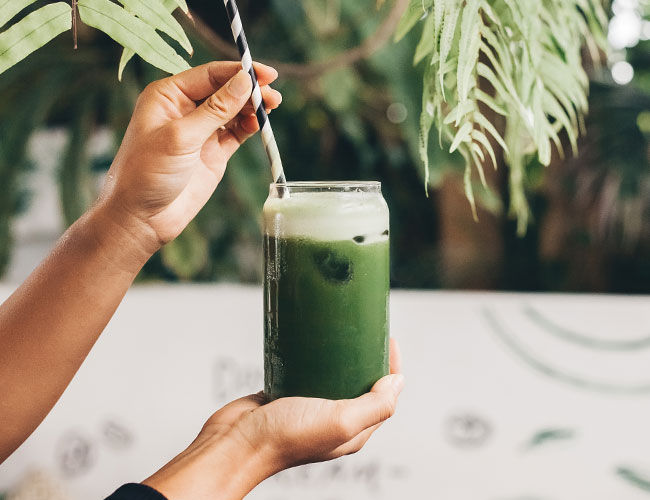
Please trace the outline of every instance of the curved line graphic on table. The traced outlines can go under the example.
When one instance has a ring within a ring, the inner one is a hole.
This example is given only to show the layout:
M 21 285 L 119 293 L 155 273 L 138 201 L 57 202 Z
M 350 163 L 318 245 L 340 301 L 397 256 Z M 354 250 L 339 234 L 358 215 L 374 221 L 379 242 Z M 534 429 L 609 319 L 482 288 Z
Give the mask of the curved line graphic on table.
M 503 343 L 526 364 L 536 371 L 561 382 L 580 388 L 601 392 L 615 394 L 637 395 L 650 393 L 650 381 L 633 384 L 619 384 L 595 380 L 571 373 L 550 364 L 538 358 L 517 341 L 498 318 L 496 314 L 488 307 L 482 307 L 482 314 L 490 328 Z
M 631 485 L 642 490 L 650 493 L 650 477 L 641 473 L 633 468 L 628 466 L 618 466 L 615 471 L 615 474 L 620 478 L 626 481 Z
M 591 337 L 582 333 L 571 330 L 556 323 L 538 310 L 529 304 L 522 307 L 522 311 L 531 321 L 548 333 L 553 335 L 558 338 L 581 346 L 595 349 L 624 351 L 625 350 L 637 350 L 650 347 L 650 334 L 636 339 L 621 340 L 599 339 Z

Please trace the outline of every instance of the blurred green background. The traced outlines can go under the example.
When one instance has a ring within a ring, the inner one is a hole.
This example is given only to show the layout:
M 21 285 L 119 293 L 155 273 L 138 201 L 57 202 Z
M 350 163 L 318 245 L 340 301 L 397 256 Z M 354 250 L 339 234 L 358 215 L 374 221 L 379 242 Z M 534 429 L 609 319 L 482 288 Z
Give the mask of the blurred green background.
M 289 180 L 380 180 L 391 212 L 392 282 L 395 287 L 635 293 L 650 293 L 650 40 L 645 1 L 615 1 L 612 7 L 611 52 L 603 68 L 588 68 L 592 81 L 587 134 L 580 142 L 580 157 L 563 161 L 556 157 L 548 169 L 531 163 L 527 183 L 534 218 L 525 237 L 516 237 L 514 223 L 503 208 L 508 206 L 507 171 L 503 166 L 490 175 L 491 194 L 480 189 L 479 223 L 474 223 L 462 186 L 462 159 L 430 145 L 432 176 L 427 198 L 418 148 L 423 66 L 412 67 L 412 55 L 419 36 L 419 28 L 395 45 L 391 37 L 373 53 L 341 68 L 314 64 L 359 45 L 374 34 L 395 4 L 373 0 L 238 0 L 254 58 L 292 63 L 288 71 L 281 71 L 276 87 L 283 93 L 283 105 L 270 116 Z M 79 49 L 73 50 L 69 34 L 63 35 L 0 76 L 0 276 L 8 269 L 15 249 L 14 221 L 36 201 L 27 181 L 37 167 L 26 152 L 34 130 L 65 129 L 65 145 L 55 161 L 60 205 L 66 225 L 75 220 L 90 204 L 125 130 L 137 95 L 147 83 L 164 75 L 135 57 L 126 68 L 121 84 L 116 77 L 121 48 L 103 33 L 79 26 Z M 182 235 L 151 258 L 138 280 L 261 282 L 261 208 L 267 194 L 271 174 L 258 136 L 236 153 L 216 194 Z M 195 49 L 192 65 L 228 58 L 229 27 L 221 2 L 189 1 L 197 25 L 184 23 Z M 98 156 L 88 144 L 97 132 L 110 133 L 110 146 Z

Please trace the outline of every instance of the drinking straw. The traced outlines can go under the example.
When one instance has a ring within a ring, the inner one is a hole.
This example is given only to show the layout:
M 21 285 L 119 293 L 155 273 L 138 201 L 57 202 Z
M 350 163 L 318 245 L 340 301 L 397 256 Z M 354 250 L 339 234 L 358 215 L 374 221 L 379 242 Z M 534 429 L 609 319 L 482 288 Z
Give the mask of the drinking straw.
M 268 157 L 271 164 L 271 172 L 275 183 L 286 183 L 286 179 L 284 173 L 279 151 L 277 145 L 264 105 L 260 89 L 253 66 L 250 52 L 238 10 L 235 0 L 224 0 L 225 7 L 231 24 L 232 33 L 240 55 L 243 69 L 249 73 L 252 81 L 253 88 L 251 96 L 256 115 L 261 131 L 262 140 Z

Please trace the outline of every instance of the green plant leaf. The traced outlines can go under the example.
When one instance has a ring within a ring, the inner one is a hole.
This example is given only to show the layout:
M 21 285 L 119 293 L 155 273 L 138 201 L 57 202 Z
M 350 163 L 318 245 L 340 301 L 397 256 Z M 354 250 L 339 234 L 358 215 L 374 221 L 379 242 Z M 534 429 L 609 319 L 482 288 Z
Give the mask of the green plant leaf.
M 482 145 L 484 149 L 488 152 L 494 168 L 495 170 L 497 167 L 497 163 L 495 154 L 493 148 L 486 135 L 479 130 L 475 129 L 472 132 L 472 138 Z
M 479 8 L 480 0 L 468 0 L 463 10 L 460 31 L 458 65 L 456 70 L 457 82 L 457 91 L 458 99 L 461 103 L 466 100 L 469 92 L 469 83 L 478 61 L 480 44 L 481 40 L 480 29 L 482 25 Z
M 465 194 L 467 198 L 471 208 L 473 217 L 475 221 L 478 221 L 478 217 L 471 179 L 471 164 L 468 159 L 466 153 L 465 155 L 466 163 L 464 171 L 464 186 Z
M 498 28 L 502 28 L 502 23 L 500 19 L 496 14 L 489 3 L 485 0 L 480 1 L 480 10 L 484 13 L 491 23 L 495 24 Z
M 434 38 L 434 20 L 433 16 L 427 16 L 423 28 L 422 36 L 415 50 L 414 57 L 414 64 L 418 63 L 434 50 L 435 45 Z
M 480 180 L 483 187 L 487 189 L 487 184 L 484 172 L 483 166 L 483 162 L 485 157 L 479 145 L 473 142 L 467 142 L 470 156 L 479 174 Z
M 517 218 L 518 233 L 523 234 L 530 215 L 524 187 L 528 162 L 534 154 L 542 165 L 551 163 L 553 145 L 562 157 L 564 153 L 560 134 L 565 131 L 575 154 L 578 136 L 584 129 L 584 117 L 588 109 L 589 80 L 582 61 L 583 46 L 589 49 L 596 64 L 607 45 L 607 13 L 602 0 L 437 0 L 421 4 L 428 16 L 413 59 L 416 63 L 430 54 L 431 71 L 425 73 L 421 121 L 420 154 L 428 172 L 426 134 L 437 124 L 441 148 L 443 138 L 451 144 L 450 150 L 460 152 L 466 162 L 465 189 L 475 214 L 472 190 L 472 166 L 476 167 L 484 184 L 483 165 L 488 155 L 496 167 L 496 158 L 493 142 L 498 143 L 504 152 L 506 165 L 510 170 L 509 180 L 511 211 Z M 503 118 L 504 132 L 491 122 L 492 114 L 482 114 L 486 107 Z M 400 36 L 418 21 L 412 16 L 401 27 Z M 495 89 L 489 93 L 483 90 L 488 84 Z M 415 10 L 417 2 L 413 0 L 410 8 Z
M 118 71 L 118 81 L 122 81 L 123 72 L 126 66 L 135 54 L 135 51 L 129 48 L 124 48 L 119 62 Z
M 462 119 L 469 113 L 473 112 L 476 108 L 474 101 L 466 100 L 458 104 L 454 109 L 450 111 L 444 119 L 442 123 L 447 125 L 455 122 L 455 127 L 459 126 Z
M 534 86 L 533 93 L 533 124 L 532 128 L 534 132 L 533 137 L 538 150 L 538 156 L 540 163 L 545 166 L 549 166 L 551 159 L 551 148 L 550 139 L 547 132 L 550 127 L 542 105 L 542 89 L 540 84 Z
M 117 5 L 107 0 L 79 0 L 78 5 L 81 20 L 88 25 L 103 31 L 121 45 L 134 51 L 143 59 L 159 69 L 174 74 L 190 68 L 188 63 L 156 33 L 155 29 Z
M 422 102 L 422 109 L 420 117 L 419 154 L 424 166 L 425 178 L 425 190 L 428 194 L 429 174 L 429 165 L 428 150 L 429 134 L 434 122 L 436 115 L 436 102 L 434 86 L 434 74 L 432 65 L 426 67 L 424 80 Z
M 438 48 L 440 40 L 440 36 L 442 31 L 443 25 L 443 20 L 445 11 L 446 1 L 444 0 L 439 0 L 434 2 L 433 8 L 434 24 L 434 42 L 436 53 L 438 52 Z
M 481 126 L 486 129 L 499 144 L 507 154 L 509 150 L 503 138 L 498 132 L 492 123 L 481 113 L 477 111 L 474 114 L 474 120 Z
M 577 124 L 573 123 L 567 111 L 562 107 L 554 96 L 546 90 L 543 97 L 543 105 L 546 113 L 554 118 L 563 128 L 567 134 L 574 156 L 578 154 L 577 143 Z
M 471 132 L 473 128 L 473 124 L 470 122 L 465 122 L 456 133 L 456 134 L 450 148 L 449 152 L 452 153 L 457 149 L 461 142 L 468 142 L 471 137 Z
M 423 9 L 421 4 L 418 2 L 409 5 L 402 17 L 396 29 L 394 37 L 394 41 L 397 42 L 401 40 L 417 23 L 420 20 L 427 15 L 427 11 Z
M 71 13 L 69 4 L 58 2 L 43 7 L 32 13 L 0 34 L 0 74 L 60 34 L 71 28 Z
M 440 56 L 439 65 L 440 69 L 439 74 L 440 85 L 442 89 L 443 99 L 444 97 L 444 77 L 446 73 L 442 70 L 444 67 L 452 47 L 452 43 L 456 32 L 457 21 L 461 11 L 461 7 L 460 3 L 454 2 L 451 5 L 447 4 L 448 8 L 445 13 L 443 25 L 440 37 L 440 48 L 439 52 Z
M 495 112 L 503 116 L 507 116 L 508 114 L 505 108 L 498 103 L 494 98 L 483 91 L 479 88 L 474 88 L 474 97 L 479 101 L 483 103 Z
M 162 261 L 167 268 L 174 272 L 176 276 L 183 280 L 188 280 L 194 277 L 207 265 L 209 256 L 208 245 L 207 241 L 198 229 L 195 220 L 188 225 L 178 237 L 161 248 L 161 257 Z
M 178 7 L 187 15 L 189 15 L 189 11 L 188 6 L 185 0 L 163 0 L 163 4 L 170 13 Z
M 140 19 L 156 29 L 165 33 L 175 40 L 185 49 L 188 54 L 193 55 L 193 50 L 191 44 L 182 27 L 174 17 L 159 0 L 118 0 L 130 12 L 134 14 Z
M 126 66 L 135 54 L 133 50 L 128 48 L 124 48 L 121 56 L 118 68 L 118 81 L 122 81 L 123 72 Z M 165 10 L 170 13 L 180 6 L 177 0 L 163 0 L 162 4 Z M 187 9 L 187 5 L 185 3 L 185 9 Z
M 469 144 L 470 148 L 477 157 L 479 161 L 475 158 L 475 163 L 477 166 L 479 173 L 481 177 L 481 181 L 484 186 L 486 186 L 486 181 L 484 176 L 484 172 L 482 168 L 482 164 L 485 160 L 485 155 L 483 151 L 479 145 L 474 142 L 470 142 Z M 468 141 L 469 142 L 469 138 Z
M 16 15 L 25 8 L 33 3 L 37 0 L 0 0 L 0 29 Z
M 62 155 L 59 167 L 58 177 L 60 188 L 59 192 L 62 210 L 66 225 L 70 225 L 82 215 L 91 203 L 92 197 L 90 190 L 90 156 L 88 150 L 88 141 L 93 130 L 95 114 L 94 102 L 92 93 L 83 97 L 76 107 L 68 142 Z
M 336 71 L 330 72 L 322 77 L 320 81 L 322 86 L 324 98 L 331 108 L 340 111 L 350 109 L 358 95 L 359 83 L 357 73 L 350 68 L 345 67 Z

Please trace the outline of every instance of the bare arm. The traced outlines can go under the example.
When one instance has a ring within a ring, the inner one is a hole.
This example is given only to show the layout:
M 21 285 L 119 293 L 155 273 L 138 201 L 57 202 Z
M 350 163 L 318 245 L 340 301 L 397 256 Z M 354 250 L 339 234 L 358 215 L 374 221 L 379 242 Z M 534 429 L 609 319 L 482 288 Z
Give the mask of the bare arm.
M 95 209 L 76 222 L 61 239 L 53 252 L 32 274 L 28 279 L 0 308 L 0 422 L 0 461 L 4 460 L 39 424 L 59 398 L 111 317 L 138 271 L 149 256 L 126 233 L 99 209 Z
M 251 87 L 248 77 L 235 62 L 208 64 L 152 84 L 142 93 L 120 149 L 111 168 L 100 200 L 66 232 L 50 255 L 0 308 L 0 462 L 7 458 L 33 431 L 56 403 L 110 319 L 136 275 L 147 260 L 161 245 L 176 237 L 206 202 L 221 179 L 228 159 L 258 127 L 248 99 Z M 267 85 L 278 75 L 272 68 L 256 66 L 267 107 L 276 107 L 282 98 Z

